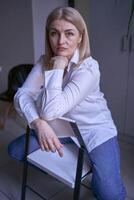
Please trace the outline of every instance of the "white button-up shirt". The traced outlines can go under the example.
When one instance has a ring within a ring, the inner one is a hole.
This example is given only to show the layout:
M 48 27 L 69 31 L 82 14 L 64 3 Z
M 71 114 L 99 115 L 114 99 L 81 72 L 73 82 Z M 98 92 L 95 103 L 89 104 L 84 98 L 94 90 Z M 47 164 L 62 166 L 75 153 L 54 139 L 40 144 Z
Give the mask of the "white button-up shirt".
M 111 138 L 117 135 L 117 131 L 112 119 L 111 114 L 107 106 L 106 100 L 104 99 L 103 95 L 100 91 L 100 75 L 98 63 L 96 60 L 91 57 L 87 58 L 80 63 L 79 67 L 76 66 L 79 60 L 79 53 L 77 49 L 69 63 L 66 74 L 63 78 L 64 70 L 62 69 L 54 69 L 46 71 L 43 71 L 43 60 L 44 59 L 40 58 L 33 68 L 31 72 L 21 88 L 19 88 L 15 96 L 14 101 L 15 107 L 17 111 L 25 116 L 29 124 L 34 120 L 38 118 L 41 118 L 47 121 L 55 119 L 61 117 L 66 117 L 76 121 L 79 128 L 81 134 L 87 146 L 89 152 L 96 147 Z

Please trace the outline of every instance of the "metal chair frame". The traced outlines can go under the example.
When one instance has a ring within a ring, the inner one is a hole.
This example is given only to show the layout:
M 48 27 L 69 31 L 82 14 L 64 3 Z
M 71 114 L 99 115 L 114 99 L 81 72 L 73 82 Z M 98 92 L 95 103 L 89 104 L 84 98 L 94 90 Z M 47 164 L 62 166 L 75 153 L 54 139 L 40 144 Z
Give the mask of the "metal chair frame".
M 80 193 L 81 185 L 85 186 L 87 189 L 91 189 L 91 188 L 82 183 L 81 184 L 82 179 L 90 173 L 91 173 L 91 169 L 85 176 L 82 177 L 82 172 L 84 161 L 84 153 L 87 153 L 87 150 L 84 143 L 82 138 L 79 132 L 77 125 L 71 122 L 70 123 L 70 124 L 72 128 L 75 133 L 78 140 L 80 144 L 79 150 L 78 153 L 77 166 L 76 173 L 75 184 L 73 194 L 73 200 L 79 200 L 80 196 Z M 42 171 L 42 170 L 28 162 L 27 158 L 28 154 L 29 143 L 30 129 L 27 125 L 26 134 L 25 152 L 24 162 L 23 171 L 22 183 L 21 196 L 21 200 L 25 200 L 26 198 L 26 188 L 30 189 L 33 192 L 37 195 L 44 200 L 48 200 L 52 198 L 51 196 L 49 199 L 47 199 L 40 194 L 27 184 L 28 170 L 28 168 L 29 164 L 33 166 L 39 170 Z

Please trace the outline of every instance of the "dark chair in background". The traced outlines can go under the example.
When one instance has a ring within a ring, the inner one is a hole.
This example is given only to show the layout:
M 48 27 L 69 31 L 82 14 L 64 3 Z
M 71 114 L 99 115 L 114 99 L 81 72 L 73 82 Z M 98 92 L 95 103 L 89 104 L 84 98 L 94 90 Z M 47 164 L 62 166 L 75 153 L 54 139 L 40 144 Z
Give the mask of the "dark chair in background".
M 0 101 L 8 102 L 6 109 L 4 113 L 1 121 L 0 122 L 0 128 L 4 128 L 4 125 L 7 118 L 13 109 L 13 100 L 14 96 L 17 91 L 18 88 L 21 87 L 31 70 L 33 66 L 33 64 L 21 64 L 14 67 L 9 71 L 8 78 L 8 86 L 7 90 L 1 93 L 0 94 Z

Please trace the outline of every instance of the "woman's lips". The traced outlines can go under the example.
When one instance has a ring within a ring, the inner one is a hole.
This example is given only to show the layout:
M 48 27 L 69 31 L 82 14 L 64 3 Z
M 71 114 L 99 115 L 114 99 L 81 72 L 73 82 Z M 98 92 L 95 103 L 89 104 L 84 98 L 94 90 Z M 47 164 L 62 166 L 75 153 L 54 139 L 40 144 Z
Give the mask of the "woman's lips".
M 59 51 L 63 51 L 67 49 L 63 47 L 62 47 L 58 47 L 57 50 Z

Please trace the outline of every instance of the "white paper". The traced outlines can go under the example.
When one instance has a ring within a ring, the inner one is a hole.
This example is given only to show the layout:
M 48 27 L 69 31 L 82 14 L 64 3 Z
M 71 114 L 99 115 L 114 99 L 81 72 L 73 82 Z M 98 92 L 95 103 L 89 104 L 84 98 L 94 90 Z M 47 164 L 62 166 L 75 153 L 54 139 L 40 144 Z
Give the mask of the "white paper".
M 56 153 L 41 151 L 40 149 L 32 153 L 28 156 L 28 161 L 46 172 L 59 180 L 63 182 L 72 188 L 74 188 L 75 180 L 77 165 L 78 152 L 78 148 L 75 144 L 71 143 L 73 144 L 65 144 L 63 148 L 64 154 L 64 155 L 61 159 L 61 156 L 60 158 L 57 152 Z M 84 176 L 90 169 L 89 165 L 86 161 L 83 166 L 83 171 L 82 176 Z

